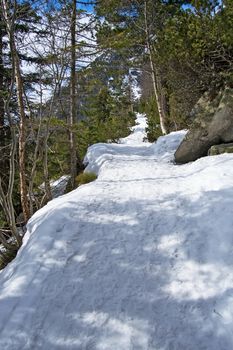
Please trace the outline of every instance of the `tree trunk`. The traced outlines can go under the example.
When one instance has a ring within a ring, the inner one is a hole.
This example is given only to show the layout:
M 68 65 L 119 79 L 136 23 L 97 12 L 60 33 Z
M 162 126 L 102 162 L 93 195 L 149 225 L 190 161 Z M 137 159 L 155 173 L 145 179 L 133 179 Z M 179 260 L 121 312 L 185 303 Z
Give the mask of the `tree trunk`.
M 19 111 L 20 120 L 19 129 L 19 166 L 20 186 L 20 190 L 21 204 L 25 222 L 27 222 L 30 217 L 29 201 L 28 196 L 27 184 L 26 179 L 26 169 L 25 165 L 26 161 L 26 156 L 25 152 L 26 144 L 26 117 L 24 107 L 24 102 L 23 97 L 24 93 L 23 88 L 23 84 L 20 67 L 20 63 L 17 50 L 15 41 L 14 22 L 14 16 L 16 12 L 16 7 L 14 9 L 14 13 L 11 19 L 8 13 L 7 0 L 2 0 L 2 9 L 10 44 L 11 55 L 15 72 L 15 79 L 17 94 L 17 99 Z M 13 4 L 16 6 L 16 2 Z
M 48 202 L 48 201 L 52 199 L 52 195 L 50 183 L 49 177 L 48 160 L 48 148 L 49 130 L 49 124 L 47 121 L 46 129 L 46 133 L 44 139 L 44 148 L 43 153 L 44 151 L 43 157 L 44 175 L 44 182 L 45 196 L 45 200 L 44 204 Z
M 15 165 L 16 143 L 16 137 L 14 127 L 12 127 L 11 130 L 12 141 L 11 145 L 11 149 L 9 158 L 10 166 L 9 177 L 8 184 L 7 193 L 5 193 L 3 188 L 1 176 L 0 179 L 0 203 L 1 205 L 11 232 L 17 243 L 17 246 L 20 247 L 22 243 L 22 239 L 18 233 L 17 230 L 13 202 L 12 197 L 13 199 L 13 188 L 15 177 Z
M 21 203 L 25 222 L 29 221 L 30 215 L 27 186 L 26 179 L 26 170 L 25 166 L 26 160 L 26 119 L 24 107 L 23 94 L 23 84 L 20 70 L 19 59 L 16 50 L 15 53 L 15 67 L 17 95 L 18 104 L 20 116 L 19 139 L 19 167 L 20 183 L 20 187 Z
M 77 113 L 76 98 L 76 23 L 77 13 L 76 4 L 76 0 L 73 0 L 72 5 L 72 14 L 70 32 L 71 30 L 71 66 L 70 89 L 70 97 L 71 101 L 70 110 L 70 115 L 69 128 L 70 132 L 69 136 L 70 140 L 70 162 L 71 180 L 71 184 L 72 188 L 75 188 L 75 180 L 77 173 L 77 157 L 75 141 L 74 126 L 76 118 Z
M 3 83 L 4 72 L 3 59 L 3 27 L 1 12 L 0 15 L 0 128 L 4 126 L 4 103 L 3 92 L 4 88 Z
M 159 71 L 154 62 L 153 57 L 153 52 L 150 38 L 150 34 L 148 24 L 148 13 L 147 0 L 145 0 L 144 7 L 145 33 L 146 31 L 146 44 L 149 56 L 149 61 L 150 63 L 152 80 L 154 93 L 158 109 L 159 116 L 160 120 L 160 124 L 161 130 L 163 134 L 167 134 L 166 121 L 166 112 L 164 108 L 163 98 L 162 93 L 162 89 L 161 76 Z

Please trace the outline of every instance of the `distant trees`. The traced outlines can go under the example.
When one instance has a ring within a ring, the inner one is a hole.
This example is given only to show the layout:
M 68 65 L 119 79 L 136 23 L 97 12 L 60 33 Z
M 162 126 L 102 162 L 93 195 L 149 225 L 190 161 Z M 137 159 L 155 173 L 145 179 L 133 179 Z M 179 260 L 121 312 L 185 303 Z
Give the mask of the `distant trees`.
M 151 78 L 154 97 L 155 98 L 158 110 L 160 127 L 163 134 L 167 134 L 167 104 L 163 78 L 161 68 L 158 62 L 158 54 L 156 44 L 158 33 L 162 28 L 166 15 L 163 10 L 164 5 L 160 1 L 142 0 L 134 1 L 112 0 L 110 3 L 111 12 L 108 10 L 110 5 L 103 1 L 97 5 L 97 13 L 103 14 L 106 19 L 105 25 L 111 33 L 112 37 L 108 34 L 108 41 L 109 47 L 113 47 L 127 57 L 135 67 L 141 67 L 143 63 L 148 61 Z
M 188 117 L 195 103 L 203 93 L 208 90 L 216 91 L 224 84 L 232 84 L 232 47 L 233 43 L 232 34 L 233 25 L 232 14 L 232 5 L 229 0 L 185 1 L 137 0 L 133 1 L 123 0 L 113 0 L 107 1 L 103 0 L 96 5 L 97 13 L 106 19 L 99 32 L 99 36 L 105 46 L 112 50 L 120 52 L 136 67 L 141 68 L 151 82 L 149 85 L 152 98 L 144 99 L 142 107 L 147 105 L 147 110 L 155 111 L 154 107 L 148 109 L 148 103 L 155 104 L 157 110 L 154 120 L 153 126 L 160 125 L 161 134 L 182 127 L 187 127 L 189 121 Z M 153 135 L 159 135 L 156 131 Z

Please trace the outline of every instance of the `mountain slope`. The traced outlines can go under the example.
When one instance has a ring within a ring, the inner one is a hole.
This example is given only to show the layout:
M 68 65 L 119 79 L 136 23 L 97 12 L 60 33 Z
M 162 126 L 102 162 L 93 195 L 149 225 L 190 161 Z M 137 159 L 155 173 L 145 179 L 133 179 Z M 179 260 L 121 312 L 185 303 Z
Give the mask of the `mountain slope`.
M 233 155 L 226 155 L 203 158 L 189 165 L 177 166 L 172 163 L 174 151 L 184 135 L 183 131 L 160 138 L 155 145 L 143 143 L 145 121 L 142 116 L 138 116 L 139 125 L 134 128 L 134 133 L 119 144 L 102 144 L 91 146 L 86 157 L 89 170 L 95 170 L 99 175 L 97 180 L 51 202 L 33 216 L 29 223 L 23 247 L 16 258 L 0 275 L 0 349 L 9 350 L 41 349 L 46 350 L 57 349 L 130 350 L 229 350 L 233 348 L 233 230 Z

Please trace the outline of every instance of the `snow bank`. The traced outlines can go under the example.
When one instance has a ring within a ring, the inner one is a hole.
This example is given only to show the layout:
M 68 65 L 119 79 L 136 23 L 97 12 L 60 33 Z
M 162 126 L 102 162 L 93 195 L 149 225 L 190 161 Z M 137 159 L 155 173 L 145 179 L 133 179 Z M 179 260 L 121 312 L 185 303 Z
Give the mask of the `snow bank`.
M 112 143 L 107 144 L 103 143 L 98 143 L 93 145 L 89 147 L 86 155 L 84 159 L 84 164 L 86 164 L 85 172 L 95 172 L 98 176 L 100 168 L 107 162 L 110 161 L 114 158 L 112 157 L 122 156 L 139 155 L 144 155 L 148 153 L 148 148 L 151 144 L 144 142 L 146 135 L 145 128 L 147 124 L 146 120 L 144 115 L 138 114 L 136 125 L 132 129 L 132 134 L 125 138 L 120 140 L 120 144 Z
M 139 123 L 134 130 L 135 135 L 128 138 L 118 145 L 97 145 L 90 148 L 87 155 L 88 167 L 100 173 L 96 181 L 52 201 L 33 216 L 29 223 L 23 246 L 16 259 L 0 275 L 0 349 L 9 350 L 65 350 L 156 350 L 233 350 L 233 256 L 232 252 L 233 242 L 233 155 L 228 154 L 200 159 L 194 163 L 178 166 L 172 163 L 174 151 L 186 132 L 173 133 L 159 139 L 156 145 L 143 143 L 142 116 L 139 117 Z
M 87 166 L 85 171 L 89 172 L 93 172 L 98 175 L 101 167 L 107 162 L 111 162 L 115 158 L 119 157 L 138 156 L 150 156 L 157 161 L 165 161 L 166 162 L 174 160 L 174 153 L 177 148 L 187 133 L 185 130 L 170 133 L 170 134 L 159 138 L 156 143 L 151 144 L 145 141 L 146 137 L 145 129 L 147 125 L 146 117 L 140 113 L 137 118 L 136 125 L 132 129 L 132 133 L 127 137 L 121 140 L 120 139 L 120 144 L 107 144 L 101 143 L 95 144 L 88 148 L 88 150 L 84 162 Z
M 52 194 L 52 198 L 56 198 L 64 194 L 66 190 L 66 188 L 70 178 L 70 175 L 64 175 L 62 176 L 56 180 L 51 180 L 50 183 L 51 190 Z M 44 191 L 45 189 L 45 183 L 41 184 L 39 188 Z
M 165 136 L 159 137 L 156 143 L 152 144 L 151 148 L 153 152 L 157 157 L 160 161 L 173 161 L 174 159 L 174 153 L 185 136 L 187 132 L 188 131 L 182 130 L 177 132 L 173 132 Z

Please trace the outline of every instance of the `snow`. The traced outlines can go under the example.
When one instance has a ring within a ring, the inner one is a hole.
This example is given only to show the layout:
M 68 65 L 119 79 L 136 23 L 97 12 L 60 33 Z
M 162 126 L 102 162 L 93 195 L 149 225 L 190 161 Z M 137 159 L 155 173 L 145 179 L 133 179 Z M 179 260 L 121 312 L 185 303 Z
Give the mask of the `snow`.
M 139 77 L 140 77 L 142 73 L 141 70 L 139 70 L 135 68 L 131 68 L 129 71 L 129 75 L 128 79 L 130 79 L 130 83 L 132 96 L 133 100 L 136 101 L 140 99 L 142 95 L 142 90 L 139 84 Z
M 61 350 L 198 350 L 233 350 L 233 189 L 232 185 L 233 171 L 233 155 L 227 154 L 199 159 L 195 162 L 179 166 L 173 163 L 174 151 L 186 132 L 172 133 L 159 139 L 156 144 L 143 143 L 145 120 L 140 115 L 133 134 L 118 144 L 100 144 L 91 147 L 87 154 L 88 168 L 98 173 L 98 179 L 50 202 L 31 218 L 22 248 L 17 257 L 0 275 L 0 349 L 9 350 Z
M 50 185 L 52 196 L 52 198 L 56 198 L 60 196 L 65 193 L 67 185 L 69 181 L 70 177 L 70 175 L 64 175 L 62 176 L 56 180 L 52 180 L 50 181 Z M 43 191 L 45 191 L 45 184 L 43 183 L 38 187 Z
M 143 142 L 146 137 L 145 128 L 147 124 L 146 121 L 145 116 L 140 114 L 137 119 L 136 124 L 132 129 L 132 133 L 128 137 L 121 139 L 119 144 L 114 143 L 110 143 L 106 144 L 102 143 L 95 144 L 89 147 L 88 151 L 84 159 L 84 164 L 87 164 L 85 171 L 88 172 L 93 172 L 98 175 L 100 169 L 107 160 L 112 160 L 115 156 L 115 159 L 125 155 L 126 156 L 130 154 L 139 156 L 144 154 L 150 145 L 151 144 Z

